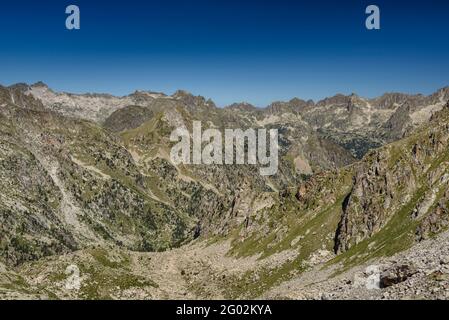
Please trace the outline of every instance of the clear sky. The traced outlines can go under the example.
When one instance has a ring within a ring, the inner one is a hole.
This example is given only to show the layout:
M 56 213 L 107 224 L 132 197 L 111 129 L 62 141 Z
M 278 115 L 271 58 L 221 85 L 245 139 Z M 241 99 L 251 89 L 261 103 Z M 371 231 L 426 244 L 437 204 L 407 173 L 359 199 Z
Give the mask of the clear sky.
M 0 9 L 0 84 L 7 85 L 18 82 L 32 83 L 41 80 L 56 90 L 75 92 L 104 92 L 120 95 L 128 94 L 137 89 L 159 91 L 170 94 L 179 88 L 211 98 L 220 106 L 243 100 L 263 107 L 274 100 L 288 100 L 294 97 L 317 100 L 338 93 L 356 93 L 363 96 L 371 97 L 392 91 L 427 94 L 449 84 L 449 1 L 375 0 L 308 1 L 220 0 L 137 0 L 115 1 L 76 0 L 40 1 L 23 0 L 2 2 Z M 81 31 L 65 30 L 65 7 L 70 4 L 79 5 L 81 12 Z M 370 31 L 365 28 L 365 8 L 370 4 L 377 4 L 381 11 L 381 31 Z

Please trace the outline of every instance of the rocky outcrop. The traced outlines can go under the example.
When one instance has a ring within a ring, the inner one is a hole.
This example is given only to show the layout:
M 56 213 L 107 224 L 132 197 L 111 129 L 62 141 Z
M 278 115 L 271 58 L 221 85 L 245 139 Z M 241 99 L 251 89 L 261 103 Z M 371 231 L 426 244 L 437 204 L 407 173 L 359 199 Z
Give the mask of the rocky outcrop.
M 409 278 L 413 276 L 417 272 L 414 267 L 409 265 L 404 264 L 402 265 L 397 265 L 390 268 L 381 273 L 380 278 L 380 284 L 381 288 L 386 288 L 397 284 L 405 281 Z
M 449 228 L 449 190 L 446 190 L 434 208 L 431 208 L 431 212 L 422 220 L 416 231 L 416 236 L 418 241 L 426 240 L 435 235 Z
M 397 108 L 393 114 L 388 120 L 382 127 L 382 131 L 384 132 L 384 136 L 387 141 L 393 141 L 401 139 L 404 135 L 405 131 L 407 127 L 412 121 L 410 114 L 412 110 L 411 106 L 407 103 L 404 104 Z
M 401 229 L 396 223 L 405 226 L 409 223 L 411 228 L 415 223 L 411 219 L 419 221 L 419 226 L 416 231 L 418 239 L 424 239 L 430 234 L 444 230 L 447 224 L 447 189 L 449 185 L 448 154 L 449 127 L 448 122 L 449 112 L 442 112 L 432 123 L 413 135 L 403 140 L 368 154 L 361 163 L 355 165 L 352 190 L 343 205 L 343 213 L 336 235 L 336 252 L 343 252 L 369 238 L 383 230 L 388 226 L 392 229 Z M 382 236 L 388 237 L 388 233 L 384 231 Z M 403 232 L 411 231 L 404 227 Z M 391 237 L 399 236 L 391 233 Z
M 335 248 L 336 252 L 340 252 L 348 250 L 354 244 L 356 244 L 377 232 L 383 227 L 388 218 L 388 213 L 390 208 L 394 191 L 393 177 L 387 169 L 386 160 L 384 154 L 375 154 L 372 163 L 365 165 L 360 165 L 355 170 L 352 190 L 343 203 L 343 214 L 337 231 Z

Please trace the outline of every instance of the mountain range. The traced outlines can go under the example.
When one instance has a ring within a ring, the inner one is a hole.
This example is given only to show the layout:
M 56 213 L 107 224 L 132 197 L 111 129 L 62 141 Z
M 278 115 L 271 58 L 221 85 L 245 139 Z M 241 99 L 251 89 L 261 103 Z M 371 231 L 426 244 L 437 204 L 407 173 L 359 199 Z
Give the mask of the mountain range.
M 57 92 L 41 82 L 32 85 L 18 84 L 0 89 L 0 298 L 58 299 L 249 298 L 344 299 L 449 298 L 449 233 L 449 86 L 430 95 L 389 93 L 373 99 L 341 94 L 316 102 L 295 98 L 287 102 L 275 102 L 263 109 L 241 102 L 220 109 L 210 100 L 180 90 L 171 95 L 148 91 L 138 91 L 123 97 L 101 94 L 74 94 Z M 201 121 L 205 127 L 223 130 L 230 128 L 263 128 L 279 130 L 279 170 L 275 176 L 260 176 L 258 165 L 175 165 L 170 158 L 170 133 L 176 128 L 192 129 L 193 121 Z M 68 267 L 73 265 L 79 269 L 81 284 L 77 289 L 67 289 Z

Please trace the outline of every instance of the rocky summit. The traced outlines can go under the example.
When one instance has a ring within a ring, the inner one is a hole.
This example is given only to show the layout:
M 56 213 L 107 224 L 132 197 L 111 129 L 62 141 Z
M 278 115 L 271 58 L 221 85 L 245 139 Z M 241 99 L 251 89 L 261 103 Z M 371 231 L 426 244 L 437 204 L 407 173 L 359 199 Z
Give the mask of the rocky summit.
M 105 94 L 73 94 L 55 91 L 41 82 L 34 84 L 18 84 L 0 89 L 0 299 L 254 299 L 449 299 L 449 86 L 428 96 L 391 93 L 373 99 L 339 94 L 317 102 L 298 98 L 273 103 L 263 109 L 241 102 L 220 109 L 213 101 L 180 90 L 172 95 L 142 90 L 122 97 Z M 278 129 L 279 167 L 274 176 L 260 176 L 259 165 L 175 164 L 170 157 L 172 131 L 181 127 L 191 133 L 193 121 L 200 121 L 206 129 Z

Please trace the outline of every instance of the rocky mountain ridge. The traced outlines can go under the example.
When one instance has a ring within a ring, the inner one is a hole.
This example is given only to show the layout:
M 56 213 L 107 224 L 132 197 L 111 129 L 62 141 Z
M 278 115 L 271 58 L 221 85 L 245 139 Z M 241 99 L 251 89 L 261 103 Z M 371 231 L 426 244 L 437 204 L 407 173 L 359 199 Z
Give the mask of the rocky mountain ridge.
M 253 123 L 269 124 L 278 121 L 286 123 L 282 118 L 295 116 L 306 123 L 323 139 L 330 140 L 350 151 L 356 157 L 360 159 L 368 150 L 399 139 L 418 126 L 428 120 L 432 114 L 440 110 L 449 97 L 449 87 L 443 88 L 430 95 L 426 96 L 419 94 L 414 95 L 398 93 L 388 93 L 376 98 L 368 99 L 360 97 L 355 94 L 347 96 L 340 94 L 315 102 L 311 100 L 307 101 L 295 98 L 287 102 L 275 102 L 263 109 L 257 108 L 247 103 L 234 104 L 222 109 L 218 108 L 212 100 L 207 100 L 200 96 L 195 96 L 185 91 L 179 90 L 171 96 L 160 93 L 141 91 L 122 97 L 93 94 L 78 95 L 55 92 L 43 83 L 39 83 L 32 85 L 16 85 L 24 92 L 42 101 L 47 108 L 67 115 L 103 123 L 111 114 L 128 106 L 138 106 L 160 111 L 162 105 L 164 109 L 170 106 L 182 105 L 193 112 L 211 112 L 218 113 L 220 120 L 227 117 L 232 117 L 233 122 L 237 119 Z M 228 115 L 236 111 L 238 115 Z
M 6 295 L 19 292 L 33 296 L 37 279 L 50 271 L 50 277 L 65 278 L 48 270 L 61 268 L 70 261 L 82 264 L 84 273 L 98 284 L 86 283 L 82 290 L 70 293 L 47 282 L 44 288 L 61 299 L 65 294 L 80 298 L 159 296 L 167 293 L 156 286 L 165 280 L 154 265 L 150 274 L 135 274 L 144 266 L 133 259 L 147 259 L 160 251 L 174 277 L 173 284 L 193 297 L 213 296 L 230 298 L 259 297 L 320 266 L 345 271 L 381 257 L 395 255 L 447 230 L 448 181 L 449 89 L 445 88 L 429 96 L 396 94 L 388 94 L 376 99 L 338 95 L 316 103 L 299 99 L 274 103 L 264 110 L 244 103 L 221 109 L 209 100 L 179 90 L 172 96 L 149 92 L 138 92 L 123 98 L 97 94 L 75 95 L 54 92 L 41 82 L 31 86 L 22 84 L 0 88 L 0 222 L 0 275 L 0 287 L 9 288 Z M 176 165 L 171 162 L 169 137 L 174 128 L 183 127 L 190 129 L 194 119 L 217 129 L 261 127 L 279 129 L 280 163 L 278 175 L 270 177 L 260 177 L 257 166 Z M 186 259 L 203 251 L 206 256 L 180 270 Z M 123 291 L 104 293 L 105 286 L 113 288 L 114 282 L 123 285 Z M 114 269 L 120 270 L 120 278 L 104 282 Z M 218 267 L 225 260 L 236 269 L 225 270 Z M 90 267 L 100 262 L 99 273 L 94 274 Z M 114 255 L 104 253 L 105 248 L 113 248 Z M 182 257 L 173 260 L 171 250 Z M 220 248 L 216 256 L 211 249 Z

